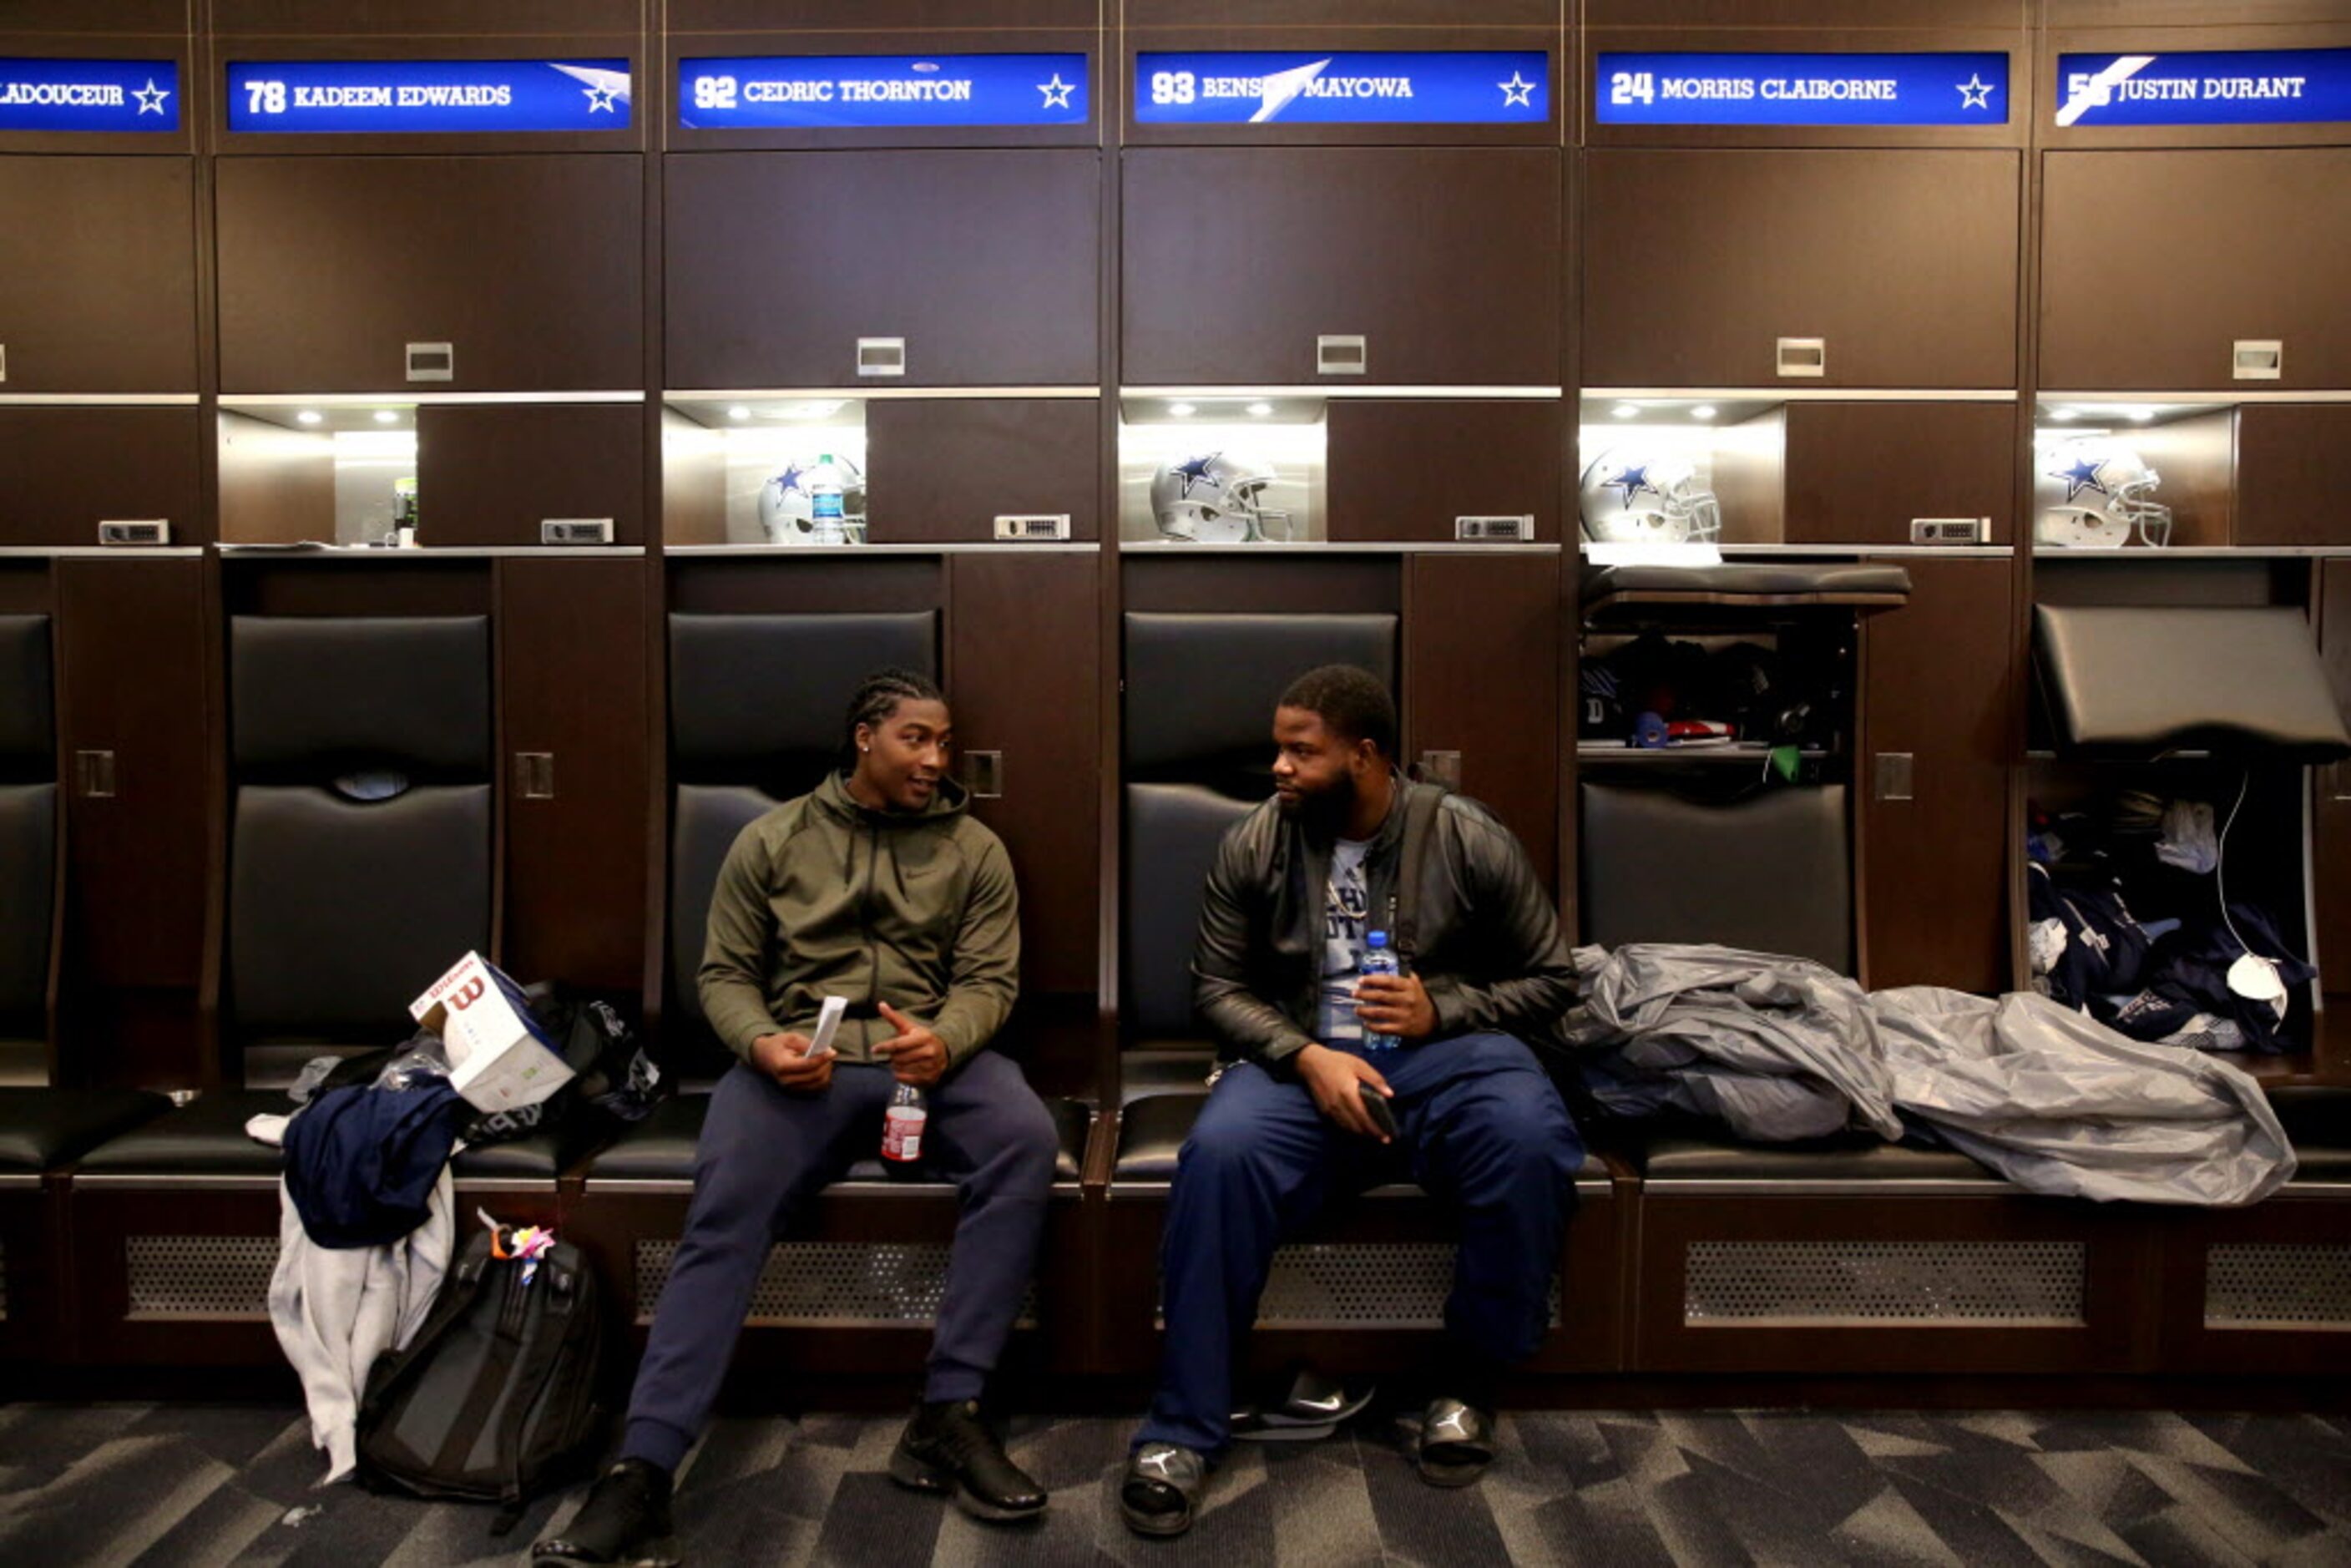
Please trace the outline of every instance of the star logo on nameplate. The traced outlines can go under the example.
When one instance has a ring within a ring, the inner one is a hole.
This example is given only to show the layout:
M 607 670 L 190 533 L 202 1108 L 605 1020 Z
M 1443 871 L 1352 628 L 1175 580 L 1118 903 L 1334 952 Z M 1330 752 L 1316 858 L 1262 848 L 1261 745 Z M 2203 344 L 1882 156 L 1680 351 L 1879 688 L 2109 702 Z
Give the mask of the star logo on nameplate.
M 164 99 L 171 96 L 170 90 L 157 89 L 151 76 L 142 90 L 134 90 L 131 96 L 139 102 L 138 114 L 142 115 L 152 112 L 161 115 L 164 114 Z
M 582 89 L 589 99 L 588 112 L 615 112 L 616 89 L 607 86 L 590 86 Z
M 1979 72 L 1973 72 L 1969 82 L 1956 85 L 1956 89 L 1962 96 L 1962 109 L 1989 109 L 1989 95 L 1996 89 L 1996 84 L 1987 84 L 1982 82 Z
M 1637 465 L 1629 465 L 1622 469 L 1616 476 L 1605 482 L 1607 486 L 1621 488 L 1623 492 L 1621 504 L 1629 506 L 1635 496 L 1644 492 L 1662 495 L 1661 491 L 1648 479 L 1647 464 Z
M 1071 95 L 1077 85 L 1063 82 L 1057 70 L 1048 83 L 1037 84 L 1037 89 L 1043 96 L 1042 109 L 1071 109 Z
M 2063 479 L 2067 485 L 2066 503 L 2071 504 L 2081 491 L 2086 487 L 2104 495 L 2110 494 L 2099 478 L 2104 463 L 2093 458 L 2080 458 L 2064 470 L 2052 471 L 2052 476 Z
M 1526 81 L 1519 71 L 1515 70 L 1510 80 L 1495 84 L 1504 94 L 1504 107 L 1531 107 L 1531 94 L 1541 83 Z
M 1182 497 L 1188 498 L 1196 485 L 1209 485 L 1213 483 L 1208 472 L 1218 454 L 1204 455 L 1175 465 L 1173 471 L 1183 479 Z

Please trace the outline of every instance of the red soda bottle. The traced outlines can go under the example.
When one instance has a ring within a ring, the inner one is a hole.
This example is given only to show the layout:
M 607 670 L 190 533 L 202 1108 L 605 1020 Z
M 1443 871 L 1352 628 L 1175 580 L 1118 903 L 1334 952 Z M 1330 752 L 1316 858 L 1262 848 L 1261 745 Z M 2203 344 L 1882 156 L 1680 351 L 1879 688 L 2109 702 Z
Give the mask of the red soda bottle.
M 927 1111 L 921 1090 L 911 1084 L 898 1083 L 886 1111 L 881 1153 L 883 1159 L 902 1163 L 914 1162 L 920 1155 L 922 1141 L 927 1120 Z

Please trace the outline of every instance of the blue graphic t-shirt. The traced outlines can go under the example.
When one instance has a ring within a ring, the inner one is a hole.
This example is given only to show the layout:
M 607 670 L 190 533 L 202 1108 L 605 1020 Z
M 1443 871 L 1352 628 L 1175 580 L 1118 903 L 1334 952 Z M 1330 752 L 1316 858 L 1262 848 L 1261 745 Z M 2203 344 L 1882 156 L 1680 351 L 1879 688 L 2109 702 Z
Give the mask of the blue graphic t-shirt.
M 1324 1043 L 1361 1040 L 1362 1030 L 1355 1012 L 1354 988 L 1360 977 L 1369 912 L 1369 893 L 1364 868 L 1370 841 L 1341 839 L 1335 842 L 1324 902 L 1325 931 L 1317 1038 Z

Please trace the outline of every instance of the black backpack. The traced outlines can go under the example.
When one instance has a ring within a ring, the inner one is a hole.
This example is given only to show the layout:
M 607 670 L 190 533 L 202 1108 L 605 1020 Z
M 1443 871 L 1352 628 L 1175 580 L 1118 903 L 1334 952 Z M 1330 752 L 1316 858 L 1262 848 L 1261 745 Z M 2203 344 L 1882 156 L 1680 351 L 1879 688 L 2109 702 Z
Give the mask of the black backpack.
M 410 1344 L 381 1355 L 371 1369 L 357 1423 L 360 1479 L 377 1490 L 399 1489 L 427 1498 L 497 1501 L 503 1508 L 492 1533 L 504 1534 L 518 1518 L 526 1498 L 590 1460 L 603 1431 L 601 1392 L 606 1348 L 605 1314 L 596 1278 L 578 1247 L 559 1241 L 538 1259 L 527 1284 L 524 1261 L 494 1256 L 492 1232 L 476 1230 Z

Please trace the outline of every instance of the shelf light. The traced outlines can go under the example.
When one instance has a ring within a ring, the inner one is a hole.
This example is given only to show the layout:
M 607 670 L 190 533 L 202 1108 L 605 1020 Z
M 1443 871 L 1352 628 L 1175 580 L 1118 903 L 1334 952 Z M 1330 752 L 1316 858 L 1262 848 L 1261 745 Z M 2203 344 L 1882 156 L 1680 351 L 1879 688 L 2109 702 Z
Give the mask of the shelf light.
M 739 422 L 747 420 L 750 416 L 750 411 L 747 406 L 738 404 L 728 407 L 726 413 L 730 420 Z
M 1709 421 L 1715 418 L 1718 411 L 1713 405 L 1701 404 L 1692 408 L 1689 416 L 1694 420 L 1701 422 Z
M 2155 417 L 2156 410 L 2151 406 L 2142 405 L 2126 410 L 2126 417 L 2135 423 L 2145 423 L 2149 422 Z
M 298 412 L 297 417 L 299 423 L 306 425 L 318 425 L 323 422 L 324 416 L 319 411 L 305 409 Z
M 1251 402 L 1247 405 L 1247 412 L 1251 415 L 1257 417 L 1267 417 L 1273 412 L 1271 403 L 1260 401 Z
M 398 411 L 390 409 L 378 409 L 372 416 L 377 423 L 389 425 L 398 423 L 399 415 Z
M 2051 412 L 2050 418 L 2055 422 L 2064 423 L 2071 422 L 2078 417 L 2078 410 L 2061 407 Z
M 1188 417 L 1196 413 L 1196 406 L 1190 402 L 1178 402 L 1168 404 L 1168 413 L 1176 417 Z
M 1619 402 L 1611 409 L 1612 416 L 1617 419 L 1630 419 L 1635 417 L 1641 412 L 1636 405 L 1627 402 Z

